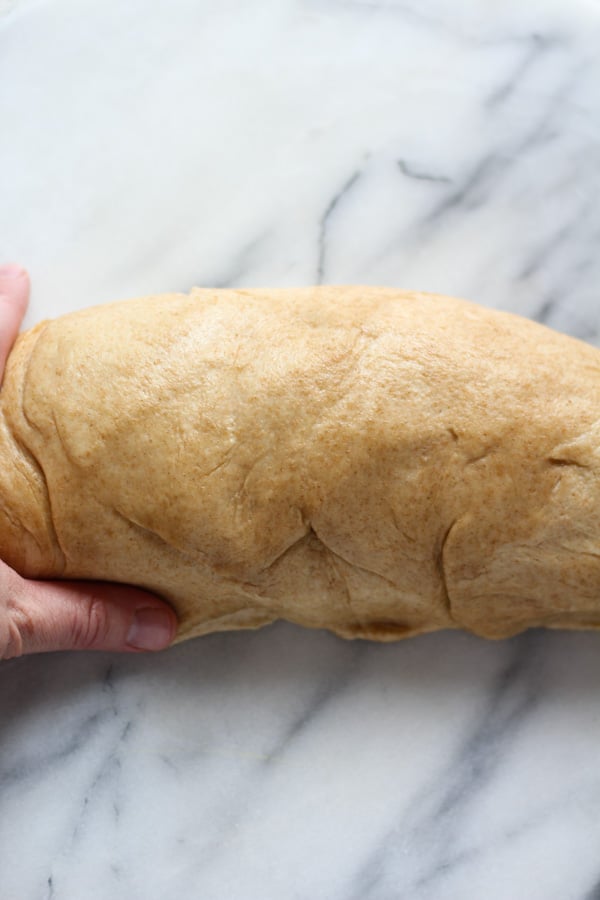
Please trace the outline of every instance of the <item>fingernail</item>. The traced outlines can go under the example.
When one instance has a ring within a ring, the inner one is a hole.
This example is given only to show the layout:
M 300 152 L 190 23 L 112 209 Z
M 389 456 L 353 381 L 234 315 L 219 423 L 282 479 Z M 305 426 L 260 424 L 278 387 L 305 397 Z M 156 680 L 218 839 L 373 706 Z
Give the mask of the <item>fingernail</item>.
M 173 636 L 172 616 L 165 610 L 154 608 L 142 608 L 136 612 L 127 636 L 127 644 L 133 648 L 145 650 L 161 650 L 170 644 Z
M 19 277 L 25 273 L 25 271 L 22 267 L 18 265 L 13 263 L 8 264 L 0 265 L 0 278 L 15 278 Z

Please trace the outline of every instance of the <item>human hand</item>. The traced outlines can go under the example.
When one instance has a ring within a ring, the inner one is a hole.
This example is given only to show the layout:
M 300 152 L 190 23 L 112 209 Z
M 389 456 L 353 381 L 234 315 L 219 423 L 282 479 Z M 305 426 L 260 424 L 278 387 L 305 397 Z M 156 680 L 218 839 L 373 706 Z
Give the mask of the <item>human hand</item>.
M 40 581 L 24 579 L 0 560 L 0 659 L 7 659 L 26 654 L 58 650 L 80 649 L 136 652 L 162 649 L 170 644 L 175 634 L 177 623 L 175 614 L 170 607 L 158 598 L 142 589 L 94 582 Z M 0 266 L 0 378 L 26 309 L 29 296 L 29 279 L 25 270 L 15 265 Z

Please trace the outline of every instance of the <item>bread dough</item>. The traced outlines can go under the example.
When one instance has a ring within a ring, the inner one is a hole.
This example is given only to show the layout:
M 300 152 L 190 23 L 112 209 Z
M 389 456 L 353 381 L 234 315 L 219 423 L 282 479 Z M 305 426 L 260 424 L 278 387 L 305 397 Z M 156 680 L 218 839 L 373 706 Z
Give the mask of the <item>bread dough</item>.
M 29 577 L 99 579 L 141 585 L 169 600 L 180 616 L 178 640 L 223 629 L 255 628 L 281 618 L 347 636 L 389 640 L 443 628 L 464 628 L 487 637 L 505 637 L 530 626 L 593 627 L 600 626 L 600 350 L 522 318 L 454 299 L 382 288 L 323 287 L 288 290 L 195 290 L 91 308 L 43 323 L 20 336 L 10 357 L 0 395 L 0 556 Z

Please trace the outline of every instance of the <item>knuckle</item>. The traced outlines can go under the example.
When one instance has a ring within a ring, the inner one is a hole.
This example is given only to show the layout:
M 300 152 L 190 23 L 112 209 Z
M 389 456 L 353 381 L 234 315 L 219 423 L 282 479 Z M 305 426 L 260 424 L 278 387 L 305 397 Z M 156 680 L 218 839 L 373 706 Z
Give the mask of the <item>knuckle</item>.
M 90 649 L 102 645 L 109 633 L 109 619 L 105 605 L 100 599 L 85 594 L 81 599 L 81 605 L 72 625 L 71 642 L 73 647 L 84 649 Z
M 35 633 L 35 626 L 33 620 L 26 607 L 18 601 L 15 593 L 11 591 L 6 607 L 6 613 L 0 626 L 0 659 L 10 659 L 22 656 L 25 651 L 25 647 L 32 643 Z
M 19 625 L 13 616 L 7 615 L 0 618 L 0 659 L 8 660 L 23 655 L 24 647 L 23 637 Z

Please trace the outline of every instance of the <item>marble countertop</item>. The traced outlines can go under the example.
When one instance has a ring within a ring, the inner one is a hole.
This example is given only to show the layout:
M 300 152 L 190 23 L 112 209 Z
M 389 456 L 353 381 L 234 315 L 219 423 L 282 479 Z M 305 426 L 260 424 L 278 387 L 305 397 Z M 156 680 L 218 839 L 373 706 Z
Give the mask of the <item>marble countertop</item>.
M 519 312 L 598 345 L 600 338 L 600 4 L 597 0 L 489 0 L 200 0 L 79 2 L 75 0 L 0 0 L 0 257 L 28 265 L 35 286 L 28 324 L 57 313 L 123 297 L 203 285 L 288 285 L 360 282 L 436 291 Z M 448 632 L 381 647 L 279 624 L 259 632 L 209 636 L 151 657 L 60 654 L 0 663 L 0 900 L 164 900 L 338 900 L 592 900 L 600 896 L 600 634 L 533 632 L 500 644 Z

